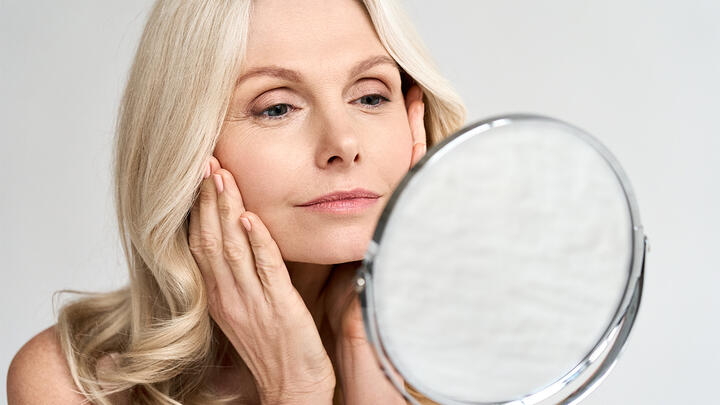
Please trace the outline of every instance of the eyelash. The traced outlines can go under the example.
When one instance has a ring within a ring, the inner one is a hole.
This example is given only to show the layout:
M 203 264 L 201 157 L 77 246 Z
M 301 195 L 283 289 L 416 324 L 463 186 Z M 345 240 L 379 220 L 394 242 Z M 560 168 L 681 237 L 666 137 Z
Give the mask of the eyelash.
M 280 103 L 271 106 L 263 110 L 258 113 L 253 113 L 253 115 L 259 118 L 269 120 L 277 120 L 284 119 L 288 114 L 288 113 L 296 110 L 296 108 L 290 104 L 286 103 Z M 375 109 L 390 101 L 389 99 L 379 94 L 374 93 L 364 95 L 357 99 L 353 100 L 354 101 L 360 100 L 366 97 L 375 96 L 380 98 L 378 104 L 373 105 L 365 104 L 366 108 Z M 290 108 L 288 112 L 279 116 L 269 116 L 265 114 L 265 113 L 274 108 L 281 105 L 286 105 Z

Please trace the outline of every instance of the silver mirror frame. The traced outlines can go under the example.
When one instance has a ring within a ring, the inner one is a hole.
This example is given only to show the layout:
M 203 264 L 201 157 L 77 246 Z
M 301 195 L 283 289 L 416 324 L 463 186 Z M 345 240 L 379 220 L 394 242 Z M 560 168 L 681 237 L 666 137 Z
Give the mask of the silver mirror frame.
M 431 400 L 441 404 L 454 405 L 523 405 L 546 404 L 573 404 L 579 402 L 595 389 L 615 364 L 624 347 L 636 318 L 641 300 L 646 256 L 649 251 L 649 244 L 640 221 L 638 206 L 630 183 L 624 171 L 612 153 L 594 137 L 581 129 L 565 122 L 550 117 L 533 114 L 513 114 L 492 117 L 469 125 L 430 148 L 420 161 L 408 172 L 397 186 L 382 213 L 361 265 L 354 280 L 361 304 L 365 331 L 369 341 L 374 348 L 376 358 L 387 378 L 412 405 L 420 405 L 414 397 L 408 393 L 401 381 L 394 377 L 392 370 L 396 370 L 388 356 L 379 337 L 376 316 L 373 283 L 374 265 L 385 228 L 398 198 L 411 183 L 417 179 L 417 174 L 452 149 L 458 147 L 465 141 L 490 129 L 522 121 L 550 121 L 565 127 L 591 145 L 609 164 L 623 188 L 631 217 L 632 231 L 632 241 L 631 266 L 622 298 L 610 323 L 600 339 L 578 365 L 555 382 L 533 393 L 506 402 L 469 402 L 452 399 L 418 382 L 407 380 L 408 384 Z

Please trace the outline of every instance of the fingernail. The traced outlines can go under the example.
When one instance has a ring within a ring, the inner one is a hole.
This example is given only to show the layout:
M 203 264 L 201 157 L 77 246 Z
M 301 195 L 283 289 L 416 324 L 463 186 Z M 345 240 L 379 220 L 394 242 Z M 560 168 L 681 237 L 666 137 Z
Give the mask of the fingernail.
M 241 215 L 240 219 L 245 229 L 249 232 L 251 231 L 251 224 L 249 220 L 245 217 L 242 217 Z
M 223 189 L 223 184 L 221 176 L 218 174 L 213 174 L 213 176 L 216 187 L 218 193 L 222 193 Z
M 427 151 L 427 145 L 425 144 L 423 144 L 423 148 L 422 146 L 423 152 L 421 153 L 425 154 Z
M 204 179 L 206 179 L 210 176 L 211 172 L 211 169 L 210 162 L 207 162 L 205 171 L 204 175 Z

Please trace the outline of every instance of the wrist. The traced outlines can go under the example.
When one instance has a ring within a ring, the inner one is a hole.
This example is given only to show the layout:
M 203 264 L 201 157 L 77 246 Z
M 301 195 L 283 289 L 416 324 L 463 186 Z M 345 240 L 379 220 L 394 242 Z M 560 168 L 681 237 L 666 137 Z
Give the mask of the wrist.
M 302 390 L 294 389 L 258 390 L 261 405 L 300 405 L 323 404 L 332 404 L 335 388 L 334 380 L 332 386 L 329 384 L 324 385 Z
M 285 396 L 277 397 L 261 397 L 260 404 L 265 405 L 312 405 L 316 404 L 323 405 L 323 404 L 332 405 L 333 401 L 333 395 L 309 394 L 302 397 L 289 397 Z

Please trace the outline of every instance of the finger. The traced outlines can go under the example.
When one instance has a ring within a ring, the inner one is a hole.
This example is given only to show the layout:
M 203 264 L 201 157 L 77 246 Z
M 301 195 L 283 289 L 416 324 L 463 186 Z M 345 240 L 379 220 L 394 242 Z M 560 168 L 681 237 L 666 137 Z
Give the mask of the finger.
M 221 168 L 221 166 L 219 160 L 213 155 L 212 154 L 209 160 L 210 170 L 210 174 L 214 173 L 216 171 Z
M 266 298 L 268 301 L 272 302 L 286 295 L 289 287 L 293 287 L 279 248 L 266 227 L 259 217 L 255 214 L 246 210 L 241 217 L 248 221 L 243 225 L 249 228 L 248 233 L 250 244 L 254 255 L 257 274 L 263 286 Z
M 261 283 L 255 270 L 256 262 L 246 233 L 241 227 L 240 216 L 245 210 L 240 192 L 231 173 L 224 169 L 219 169 L 213 174 L 219 186 L 218 200 L 217 204 L 222 234 L 223 254 L 241 290 L 246 294 L 253 296 L 261 293 Z
M 214 279 L 215 287 L 219 295 L 224 296 L 229 296 L 236 294 L 235 279 L 228 264 L 225 260 L 223 256 L 222 234 L 219 216 L 217 206 L 217 193 L 213 175 L 203 181 L 198 199 L 199 209 L 199 222 L 197 234 L 201 260 L 207 264 Z
M 327 285 L 331 287 L 326 290 L 326 294 L 325 301 L 329 304 L 326 310 L 328 319 L 333 333 L 337 336 L 340 331 L 341 323 L 343 316 L 349 305 L 352 298 L 357 296 L 355 289 L 356 285 L 355 281 L 358 274 L 358 269 L 362 262 L 356 260 L 355 262 L 343 263 L 333 266 L 331 278 Z
M 206 258 L 201 250 L 202 243 L 200 239 L 200 208 L 199 197 L 192 206 L 189 218 L 188 241 L 190 248 L 192 254 L 199 267 L 208 295 L 212 294 L 216 287 L 216 281 L 211 269 L 209 261 Z
M 207 178 L 211 176 L 211 174 L 221 167 L 219 161 L 215 157 L 211 155 L 212 156 L 208 159 L 203 167 L 202 179 L 200 180 L 202 181 Z
M 358 293 L 352 292 L 348 298 L 348 302 L 345 304 L 344 315 L 342 318 L 340 328 L 340 333 L 342 337 L 341 344 L 348 345 L 352 347 L 356 347 L 359 345 L 367 345 L 368 342 L 364 326 L 361 307 Z

